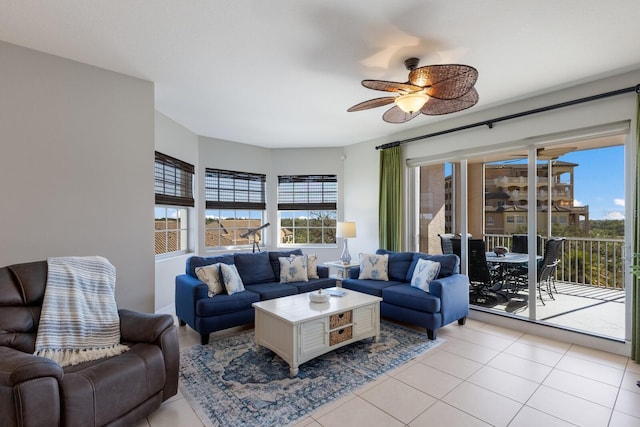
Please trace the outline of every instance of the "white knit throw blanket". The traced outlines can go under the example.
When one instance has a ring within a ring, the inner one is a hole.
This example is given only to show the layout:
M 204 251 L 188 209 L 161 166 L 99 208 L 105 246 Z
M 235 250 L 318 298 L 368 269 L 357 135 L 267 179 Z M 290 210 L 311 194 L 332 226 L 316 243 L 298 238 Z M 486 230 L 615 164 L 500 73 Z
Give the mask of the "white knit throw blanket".
M 120 344 L 120 322 L 115 297 L 115 267 L 104 257 L 92 257 L 57 257 L 48 259 L 48 275 L 34 354 L 51 359 L 62 366 L 75 365 L 83 362 L 120 354 L 129 348 Z

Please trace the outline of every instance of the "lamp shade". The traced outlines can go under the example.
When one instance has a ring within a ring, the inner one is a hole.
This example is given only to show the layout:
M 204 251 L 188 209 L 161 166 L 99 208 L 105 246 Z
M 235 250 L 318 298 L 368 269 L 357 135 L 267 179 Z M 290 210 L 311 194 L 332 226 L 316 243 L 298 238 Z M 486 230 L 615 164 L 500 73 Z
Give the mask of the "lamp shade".
M 337 222 L 336 237 L 341 238 L 352 238 L 356 237 L 356 222 Z
M 412 93 L 399 96 L 395 99 L 395 103 L 400 109 L 406 113 L 413 113 L 420 110 L 425 104 L 429 98 L 428 94 L 420 93 Z

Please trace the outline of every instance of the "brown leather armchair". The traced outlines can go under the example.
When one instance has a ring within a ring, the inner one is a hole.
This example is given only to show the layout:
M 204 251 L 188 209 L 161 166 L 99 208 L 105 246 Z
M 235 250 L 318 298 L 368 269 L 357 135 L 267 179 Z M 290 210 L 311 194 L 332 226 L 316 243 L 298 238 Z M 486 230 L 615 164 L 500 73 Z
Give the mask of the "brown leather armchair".
M 47 276 L 47 261 L 39 261 L 0 268 L 0 415 L 0 426 L 118 426 L 132 425 L 158 408 L 162 402 L 177 393 L 179 364 L 179 347 L 176 328 L 170 315 L 145 314 L 119 309 L 121 340 L 131 348 L 120 355 L 62 368 L 54 361 L 33 355 Z

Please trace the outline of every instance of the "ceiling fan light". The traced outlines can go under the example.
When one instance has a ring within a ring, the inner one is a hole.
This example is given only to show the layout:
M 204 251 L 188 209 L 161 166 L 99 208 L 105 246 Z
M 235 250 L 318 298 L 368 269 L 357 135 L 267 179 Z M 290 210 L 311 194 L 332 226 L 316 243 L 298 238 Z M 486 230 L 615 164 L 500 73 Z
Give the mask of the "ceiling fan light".
M 429 98 L 427 94 L 421 93 L 411 93 L 409 94 L 401 95 L 394 100 L 395 104 L 403 111 L 410 114 L 420 110 L 426 103 Z

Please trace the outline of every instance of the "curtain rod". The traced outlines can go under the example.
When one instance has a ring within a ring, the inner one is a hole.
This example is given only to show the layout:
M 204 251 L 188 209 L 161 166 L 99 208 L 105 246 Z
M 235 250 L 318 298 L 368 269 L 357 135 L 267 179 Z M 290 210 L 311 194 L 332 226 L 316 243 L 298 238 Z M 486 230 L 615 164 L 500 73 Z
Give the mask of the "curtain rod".
M 403 140 L 401 140 L 376 146 L 376 150 L 382 150 L 420 140 L 443 135 L 480 126 L 486 126 L 491 130 L 494 124 L 500 122 L 534 114 L 583 103 L 591 101 L 627 93 L 634 92 L 640 94 L 640 83 L 638 85 L 617 90 L 568 101 L 504 116 L 499 117 L 445 130 Z

